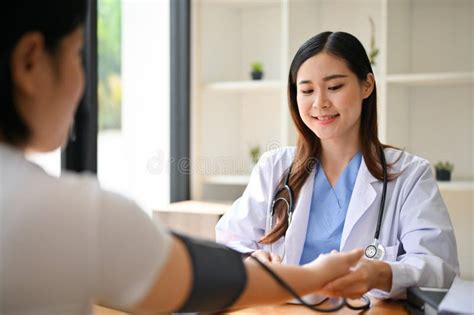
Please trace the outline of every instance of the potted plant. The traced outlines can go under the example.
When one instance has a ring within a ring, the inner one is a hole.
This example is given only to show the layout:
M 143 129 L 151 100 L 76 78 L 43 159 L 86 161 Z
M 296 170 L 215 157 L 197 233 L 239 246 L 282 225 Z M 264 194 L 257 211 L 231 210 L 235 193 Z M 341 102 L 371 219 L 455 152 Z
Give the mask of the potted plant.
M 261 80 L 263 76 L 263 64 L 259 62 L 256 62 L 251 64 L 251 76 L 253 80 Z
M 256 145 L 258 146 L 251 147 L 250 150 L 250 155 L 253 163 L 255 164 L 257 163 L 260 156 L 261 150 L 260 151 L 260 146 Z
M 436 175 L 436 179 L 439 181 L 450 181 L 451 179 L 451 173 L 454 167 L 453 163 L 447 162 L 449 161 L 443 162 L 441 161 L 435 164 Z
M 370 47 L 369 55 L 369 59 L 372 66 L 375 66 L 376 64 L 376 59 L 379 53 L 379 49 L 376 47 L 375 38 L 375 24 L 372 18 L 370 16 L 369 19 L 371 27 Z

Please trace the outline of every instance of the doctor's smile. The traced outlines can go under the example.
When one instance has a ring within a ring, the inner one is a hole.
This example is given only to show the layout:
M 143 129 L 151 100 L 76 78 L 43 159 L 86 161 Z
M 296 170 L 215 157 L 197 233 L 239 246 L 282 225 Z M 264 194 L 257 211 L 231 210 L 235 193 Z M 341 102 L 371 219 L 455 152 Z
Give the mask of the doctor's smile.
M 320 124 L 325 125 L 329 124 L 335 121 L 338 116 L 341 116 L 338 114 L 334 114 L 336 115 L 331 115 L 317 116 L 313 116 L 314 118 L 320 122 Z

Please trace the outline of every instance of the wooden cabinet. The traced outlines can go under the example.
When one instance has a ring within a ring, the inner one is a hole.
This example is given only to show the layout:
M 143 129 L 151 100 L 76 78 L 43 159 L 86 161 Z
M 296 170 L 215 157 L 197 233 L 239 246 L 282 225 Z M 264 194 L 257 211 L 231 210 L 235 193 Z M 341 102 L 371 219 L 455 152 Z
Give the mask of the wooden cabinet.
M 154 210 L 153 215 L 153 219 L 159 221 L 174 231 L 183 233 L 192 236 L 214 241 L 215 239 L 215 226 L 221 215 L 225 213 L 229 209 L 230 205 L 229 203 L 220 203 L 193 201 L 184 201 L 173 203 L 163 208 Z

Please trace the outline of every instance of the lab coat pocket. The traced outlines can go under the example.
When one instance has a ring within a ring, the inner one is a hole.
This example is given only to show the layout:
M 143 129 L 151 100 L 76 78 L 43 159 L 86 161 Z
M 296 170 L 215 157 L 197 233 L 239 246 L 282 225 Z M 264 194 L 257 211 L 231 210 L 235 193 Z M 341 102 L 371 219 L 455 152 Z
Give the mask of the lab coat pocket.
M 385 252 L 384 259 L 382 260 L 392 262 L 397 260 L 399 248 L 400 243 L 397 243 L 397 244 L 393 246 L 389 246 L 385 247 Z

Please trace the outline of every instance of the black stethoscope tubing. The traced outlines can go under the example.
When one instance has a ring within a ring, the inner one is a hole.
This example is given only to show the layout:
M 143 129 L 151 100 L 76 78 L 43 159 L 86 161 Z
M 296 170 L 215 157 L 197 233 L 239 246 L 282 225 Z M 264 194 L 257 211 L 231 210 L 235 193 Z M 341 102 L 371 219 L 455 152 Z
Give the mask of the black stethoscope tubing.
M 376 230 L 374 234 L 374 239 L 377 240 L 379 239 L 380 231 L 383 219 L 383 217 L 385 205 L 386 194 L 388 178 L 387 173 L 387 167 L 385 157 L 385 155 L 383 151 L 383 148 L 379 149 L 381 150 L 380 154 L 383 172 L 383 187 L 381 199 L 379 207 L 379 213 L 376 228 Z
M 362 301 L 363 301 L 363 305 L 352 305 L 346 298 L 341 298 L 340 303 L 330 308 L 324 308 L 320 307 L 328 298 L 325 299 L 319 303 L 314 305 L 307 303 L 291 286 L 278 275 L 266 264 L 260 261 L 257 257 L 250 255 L 249 257 L 258 263 L 265 271 L 269 273 L 272 278 L 281 286 L 287 290 L 290 294 L 304 306 L 314 311 L 319 312 L 325 313 L 334 312 L 339 310 L 346 306 L 351 309 L 357 311 L 368 310 L 371 306 L 371 302 L 370 298 L 365 295 L 360 296 Z
M 292 163 L 287 172 L 285 179 L 284 186 L 277 191 L 274 195 L 273 200 L 271 206 L 271 220 L 273 223 L 273 217 L 275 213 L 275 206 L 276 202 L 281 201 L 285 202 L 287 206 L 288 222 L 288 226 L 291 222 L 294 210 L 293 201 L 293 193 L 291 188 L 289 184 L 289 180 L 291 173 Z M 383 173 L 383 187 L 378 216 L 376 228 L 374 235 L 374 241 L 378 241 L 382 224 L 385 205 L 387 186 L 388 179 L 387 170 L 387 166 L 384 152 L 382 146 L 380 149 L 380 155 Z M 288 194 L 288 201 L 283 197 L 276 198 L 283 190 L 286 190 Z
M 322 309 L 318 307 L 321 304 L 315 305 L 311 305 L 307 303 L 282 280 L 267 267 L 256 258 L 252 257 L 265 269 L 284 287 L 301 303 L 308 308 L 320 312 L 333 312 L 338 310 L 345 306 L 346 306 L 353 310 L 366 310 L 370 308 L 371 304 L 370 299 L 364 295 L 360 298 L 365 302 L 360 306 L 351 305 L 346 299 L 342 299 L 340 303 L 334 307 L 329 309 Z M 294 210 L 293 203 L 293 193 L 289 184 L 289 180 L 291 173 L 292 164 L 291 163 L 285 178 L 284 186 L 277 191 L 274 195 L 271 207 L 271 220 L 273 223 L 273 217 L 275 213 L 275 206 L 276 202 L 281 201 L 285 203 L 287 207 L 288 221 L 288 226 L 291 222 Z M 375 248 L 375 253 L 377 253 L 379 235 L 383 219 L 385 204 L 388 178 L 386 161 L 384 152 L 381 146 L 380 153 L 383 175 L 383 187 L 376 228 L 374 235 L 374 242 L 366 248 L 366 254 L 368 248 L 372 246 Z M 283 197 L 277 198 L 278 194 L 286 190 L 288 195 L 288 201 Z

